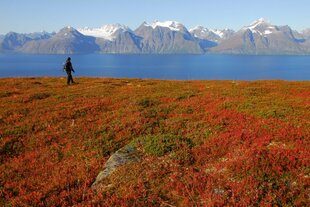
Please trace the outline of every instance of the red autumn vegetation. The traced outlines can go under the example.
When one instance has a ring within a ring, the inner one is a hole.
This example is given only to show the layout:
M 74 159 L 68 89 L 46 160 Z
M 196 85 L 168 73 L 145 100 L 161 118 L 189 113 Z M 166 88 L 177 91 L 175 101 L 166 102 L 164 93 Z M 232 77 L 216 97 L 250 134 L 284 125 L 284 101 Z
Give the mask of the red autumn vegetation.
M 310 172 L 310 82 L 266 81 L 170 81 L 127 79 L 77 78 L 79 84 L 66 86 L 63 78 L 16 78 L 0 80 L 0 206 L 308 206 L 310 199 L 309 178 Z M 144 153 L 141 161 L 121 167 L 109 177 L 108 185 L 99 192 L 93 192 L 91 185 L 111 154 L 127 144 L 135 145 Z

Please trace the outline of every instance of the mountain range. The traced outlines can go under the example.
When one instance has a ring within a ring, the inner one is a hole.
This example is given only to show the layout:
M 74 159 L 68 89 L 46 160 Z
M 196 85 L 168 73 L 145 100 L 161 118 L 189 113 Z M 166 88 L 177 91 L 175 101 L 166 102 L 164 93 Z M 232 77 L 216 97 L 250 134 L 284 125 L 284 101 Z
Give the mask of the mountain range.
M 235 32 L 233 29 L 209 29 L 202 26 L 198 26 L 189 30 L 181 23 L 174 21 L 156 21 L 152 23 L 143 22 L 137 29 L 133 30 L 124 25 L 118 24 L 113 24 L 105 25 L 99 28 L 77 28 L 68 27 L 62 28 L 58 33 L 39 32 L 26 34 L 11 32 L 5 35 L 0 35 L 0 53 L 21 53 L 44 54 L 63 54 L 86 53 L 137 54 L 201 54 L 208 53 L 231 54 L 310 54 L 310 28 L 300 32 L 293 30 L 288 26 L 280 26 L 274 25 L 267 20 L 261 18 Z

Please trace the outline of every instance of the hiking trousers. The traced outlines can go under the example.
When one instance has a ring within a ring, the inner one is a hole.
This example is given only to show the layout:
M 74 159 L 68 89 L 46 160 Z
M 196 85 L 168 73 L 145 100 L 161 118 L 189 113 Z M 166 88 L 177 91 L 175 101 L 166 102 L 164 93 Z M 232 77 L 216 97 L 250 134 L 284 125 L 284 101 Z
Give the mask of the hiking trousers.
M 72 71 L 66 71 L 67 75 L 67 83 L 69 86 L 70 82 L 73 83 L 74 83 L 73 78 L 71 72 Z

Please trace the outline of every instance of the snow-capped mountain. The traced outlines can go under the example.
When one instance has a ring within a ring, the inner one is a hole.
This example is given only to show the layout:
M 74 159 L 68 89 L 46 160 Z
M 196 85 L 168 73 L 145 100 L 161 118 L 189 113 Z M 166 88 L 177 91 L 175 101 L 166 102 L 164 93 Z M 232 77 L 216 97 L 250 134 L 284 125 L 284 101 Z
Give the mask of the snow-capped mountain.
M 96 39 L 93 37 L 86 36 L 82 34 L 72 27 L 65 27 L 58 32 L 50 38 L 41 40 L 36 40 L 30 41 L 23 45 L 17 52 L 30 53 L 56 54 L 62 54 L 83 53 L 91 53 L 99 51 L 99 46 L 95 43 Z
M 14 52 L 14 51 L 19 49 L 28 42 L 31 41 L 36 40 L 40 40 L 47 39 L 53 36 L 56 33 L 39 32 L 24 34 L 17 33 L 13 32 L 10 32 L 4 36 L 0 38 L 0 51 Z
M 203 49 L 200 47 L 199 43 L 189 32 L 185 26 L 178 22 L 174 21 L 166 21 L 162 22 L 156 21 L 152 23 L 143 22 L 134 32 L 137 36 L 141 37 L 140 46 L 142 53 L 202 53 Z
M 84 35 L 82 34 L 74 28 L 70 26 L 68 26 L 63 28 L 54 36 L 57 38 L 64 38 L 68 39 L 73 38 L 77 38 L 84 37 Z
M 209 29 L 202 26 L 198 26 L 189 30 L 191 34 L 195 36 L 196 38 L 203 39 L 211 41 L 218 43 L 230 37 L 234 34 L 234 30 L 228 29 L 222 29 L 224 30 L 216 29 Z
M 2 41 L 1 42 L 0 47 L 0 51 L 6 52 L 10 52 L 14 51 L 22 46 L 27 42 L 33 40 L 30 38 L 26 36 L 28 35 L 22 34 L 21 34 L 13 32 L 9 32 L 4 36 Z
M 112 41 L 116 39 L 118 33 L 127 32 L 133 33 L 133 31 L 128 27 L 124 25 L 118 24 L 109 24 L 98 28 L 90 28 L 86 27 L 82 29 L 78 29 L 79 32 L 85 35 L 100 38 L 104 38 L 104 39 Z
M 199 26 L 189 30 L 181 23 L 176 21 L 155 21 L 151 23 L 144 22 L 134 31 L 125 25 L 117 24 L 111 24 L 96 28 L 85 28 L 77 30 L 71 27 L 66 27 L 62 29 L 57 33 L 40 32 L 36 33 L 23 34 L 12 32 L 0 37 L 0 53 L 12 52 L 53 54 L 56 53 L 93 53 L 97 52 L 102 53 L 144 53 L 159 54 L 182 53 L 200 54 L 207 53 L 252 54 L 310 54 L 310 29 L 300 32 L 293 30 L 288 26 L 280 26 L 274 25 L 266 19 L 261 18 L 235 32 L 229 29 L 220 30 L 216 29 L 208 29 L 202 26 Z
M 303 41 L 294 36 L 294 31 L 288 26 L 279 26 L 273 25 L 270 21 L 260 18 L 249 25 L 244 27 L 228 39 L 223 41 L 218 46 L 211 49 L 211 52 L 227 53 L 242 54 L 300 54 L 305 53 L 304 47 L 300 43 Z
M 227 39 L 232 36 L 235 32 L 235 31 L 231 29 L 226 28 L 224 29 L 211 29 L 210 31 L 217 35 L 223 40 Z
M 252 33 L 262 35 L 269 35 L 279 30 L 278 29 L 276 26 L 272 25 L 271 26 L 271 22 L 263 18 L 259 18 L 261 19 L 256 20 L 253 22 L 248 26 L 243 27 L 242 30 L 247 30 L 249 29 Z
M 78 29 L 78 31 L 85 35 L 91 36 L 97 38 L 96 42 L 100 48 L 100 51 L 104 53 L 140 53 L 141 49 L 139 47 L 139 39 L 130 28 L 124 25 L 118 24 L 109 24 L 103 26 L 99 28 L 90 28 Z
M 159 22 L 161 21 L 156 21 L 152 23 L 149 23 L 145 22 L 144 21 L 143 26 L 148 27 L 153 27 L 151 28 L 155 29 L 158 27 L 171 29 L 169 30 L 173 31 L 177 31 L 182 32 L 186 30 L 185 26 L 180 23 L 176 21 L 167 21 Z
M 40 32 L 36 32 L 25 34 L 25 35 L 33 40 L 39 40 L 51 38 L 51 37 L 57 33 L 53 32 L 51 33 L 44 31 Z

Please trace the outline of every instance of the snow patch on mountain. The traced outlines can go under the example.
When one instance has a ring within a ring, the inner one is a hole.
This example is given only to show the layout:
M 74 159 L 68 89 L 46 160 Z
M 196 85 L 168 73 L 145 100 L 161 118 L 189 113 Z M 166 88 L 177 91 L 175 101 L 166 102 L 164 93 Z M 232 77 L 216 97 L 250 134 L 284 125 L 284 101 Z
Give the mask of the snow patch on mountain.
M 270 21 L 263 18 L 258 18 L 260 19 L 256 20 L 250 24 L 251 25 L 247 27 L 250 28 L 248 29 L 255 30 L 256 27 L 262 24 L 266 24 L 270 25 L 272 23 Z
M 197 38 L 204 38 L 204 36 L 208 35 L 209 31 L 208 29 L 204 27 L 199 25 L 200 26 L 197 26 L 193 28 L 192 28 L 188 31 Z
M 225 34 L 225 32 L 228 32 L 230 30 L 228 29 L 221 30 L 217 29 L 211 29 L 210 31 L 217 35 L 221 38 L 224 38 Z
M 168 28 L 173 31 L 181 31 L 184 27 L 181 23 L 174 21 L 166 21 L 162 22 L 158 21 L 154 21 L 156 22 L 150 23 L 144 22 L 144 26 L 151 27 L 154 29 L 157 27 L 163 27 Z
M 82 34 L 72 27 L 71 26 L 67 26 L 67 27 L 62 28 L 59 32 L 55 34 L 55 37 L 60 38 L 64 37 L 67 38 L 71 38 L 80 37 Z
M 202 26 L 196 26 L 196 27 L 189 30 L 191 34 L 195 36 L 197 38 L 203 39 L 207 39 L 213 41 L 218 42 L 225 39 L 229 38 L 234 32 L 233 30 L 229 29 L 208 29 Z
M 277 31 L 278 29 L 277 27 L 271 24 L 271 22 L 263 18 L 261 18 L 253 22 L 248 26 L 242 28 L 242 30 L 246 30 L 248 29 L 253 33 L 258 34 L 262 36 L 270 35 L 271 34 Z
M 124 25 L 118 24 L 108 24 L 98 28 L 91 28 L 87 27 L 80 29 L 78 29 L 79 32 L 85 35 L 90 36 L 102 38 L 112 41 L 115 40 L 116 37 L 118 32 L 126 32 L 124 31 L 132 32 L 132 30 L 128 27 Z
M 189 33 L 190 31 L 191 33 L 195 31 L 200 31 L 202 33 L 206 33 L 210 31 L 206 28 L 200 25 L 199 25 L 193 28 L 189 29 Z
M 274 32 L 270 30 L 266 30 L 264 33 L 265 35 L 272 34 Z

